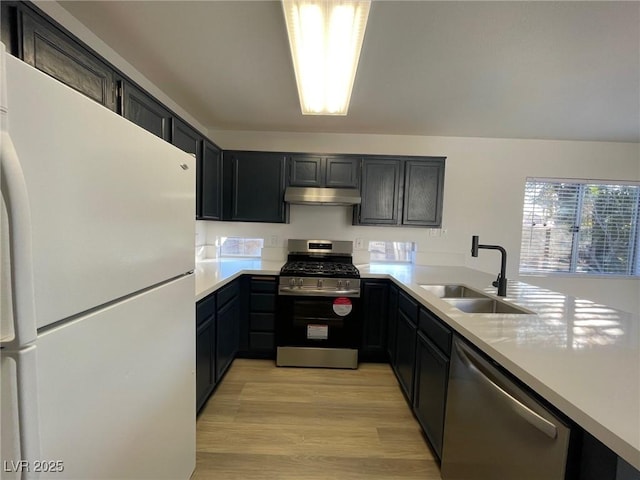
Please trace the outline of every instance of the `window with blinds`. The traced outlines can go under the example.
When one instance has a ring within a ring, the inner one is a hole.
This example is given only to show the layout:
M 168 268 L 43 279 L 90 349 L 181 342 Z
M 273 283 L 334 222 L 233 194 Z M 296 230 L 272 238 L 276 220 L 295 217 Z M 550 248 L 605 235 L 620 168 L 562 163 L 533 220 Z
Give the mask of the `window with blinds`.
M 545 179 L 527 179 L 524 198 L 520 268 L 520 274 L 543 273 L 566 273 L 633 276 L 640 276 L 640 183 L 618 182 L 601 183 L 593 181 Z

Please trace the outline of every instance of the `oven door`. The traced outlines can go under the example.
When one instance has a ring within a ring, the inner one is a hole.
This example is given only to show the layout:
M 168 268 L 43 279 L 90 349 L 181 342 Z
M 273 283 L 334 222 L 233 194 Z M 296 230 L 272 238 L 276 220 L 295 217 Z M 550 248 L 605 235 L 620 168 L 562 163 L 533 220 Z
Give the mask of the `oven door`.
M 344 297 L 330 294 L 326 296 L 306 295 L 293 296 L 289 295 L 278 295 L 278 313 L 276 323 L 276 341 L 278 346 L 297 347 L 341 348 L 358 349 L 362 333 L 360 306 L 360 298 L 354 297 Z

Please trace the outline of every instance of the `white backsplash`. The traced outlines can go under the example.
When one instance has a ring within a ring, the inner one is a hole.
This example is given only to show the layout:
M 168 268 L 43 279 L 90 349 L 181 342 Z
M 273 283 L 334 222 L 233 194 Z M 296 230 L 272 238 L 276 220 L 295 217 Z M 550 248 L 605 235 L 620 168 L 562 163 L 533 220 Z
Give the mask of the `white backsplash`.
M 448 232 L 442 229 L 352 226 L 352 206 L 328 206 L 290 205 L 290 224 L 255 223 L 245 222 L 216 222 L 198 221 L 196 231 L 196 248 L 204 258 L 216 258 L 216 238 L 222 236 L 257 237 L 265 239 L 261 258 L 272 261 L 285 261 L 287 252 L 287 240 L 295 238 L 312 239 L 346 240 L 354 242 L 354 264 L 369 264 L 368 242 L 374 240 L 412 242 L 416 245 L 415 259 L 417 264 L 428 265 L 464 265 L 464 255 L 460 253 L 462 246 L 457 246 L 460 250 L 455 252 L 456 246 L 447 240 Z M 356 248 L 356 239 L 362 239 L 361 248 Z

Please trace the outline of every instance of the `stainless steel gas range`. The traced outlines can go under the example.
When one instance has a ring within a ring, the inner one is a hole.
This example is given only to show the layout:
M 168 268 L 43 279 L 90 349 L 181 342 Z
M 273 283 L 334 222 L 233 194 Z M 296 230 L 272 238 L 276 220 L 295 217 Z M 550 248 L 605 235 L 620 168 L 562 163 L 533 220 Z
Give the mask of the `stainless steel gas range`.
M 278 309 L 276 321 L 277 366 L 286 366 L 342 368 L 358 368 L 358 349 L 362 335 L 362 326 L 360 296 L 360 274 L 352 262 L 353 244 L 349 241 L 313 240 L 288 240 L 288 262 L 281 268 L 278 292 Z

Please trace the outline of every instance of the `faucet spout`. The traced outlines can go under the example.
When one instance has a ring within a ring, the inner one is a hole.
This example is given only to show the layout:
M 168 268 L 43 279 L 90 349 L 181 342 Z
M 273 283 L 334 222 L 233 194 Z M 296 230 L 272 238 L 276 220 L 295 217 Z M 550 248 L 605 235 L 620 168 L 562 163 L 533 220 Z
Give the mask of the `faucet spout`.
M 496 280 L 491 284 L 498 288 L 497 296 L 507 296 L 507 281 L 506 274 L 507 252 L 502 246 L 496 245 L 489 245 L 479 244 L 479 236 L 475 235 L 472 238 L 472 246 L 471 253 L 473 257 L 477 257 L 479 249 L 499 250 L 501 254 L 501 265 L 500 272 Z

